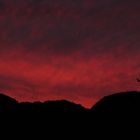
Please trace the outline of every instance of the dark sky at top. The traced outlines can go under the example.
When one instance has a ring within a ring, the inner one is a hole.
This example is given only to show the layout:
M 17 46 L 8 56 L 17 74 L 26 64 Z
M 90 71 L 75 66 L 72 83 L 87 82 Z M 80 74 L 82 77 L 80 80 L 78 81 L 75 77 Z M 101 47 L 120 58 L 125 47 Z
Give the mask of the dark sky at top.
M 25 101 L 63 99 L 67 99 L 82 104 L 86 106 L 90 106 L 102 97 L 115 92 L 130 90 L 140 90 L 140 84 L 136 83 L 135 79 L 140 73 L 140 0 L 0 0 L 0 92 L 3 92 L 15 98 L 20 101 Z

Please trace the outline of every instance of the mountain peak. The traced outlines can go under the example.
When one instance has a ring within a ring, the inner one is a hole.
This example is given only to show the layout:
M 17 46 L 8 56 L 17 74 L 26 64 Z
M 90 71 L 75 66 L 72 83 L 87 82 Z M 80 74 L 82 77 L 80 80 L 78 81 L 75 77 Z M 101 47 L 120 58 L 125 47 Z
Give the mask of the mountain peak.
M 128 92 L 123 92 L 114 94 L 107 96 L 104 97 L 91 108 L 91 111 L 95 113 L 98 116 L 97 114 L 105 114 L 103 115 L 109 117 L 111 113 L 111 115 L 122 116 L 120 115 L 124 116 L 128 116 L 130 114 L 137 114 L 139 113 L 140 101 L 140 92 L 134 91 L 130 91 Z
M 0 93 L 0 104 L 5 103 L 6 104 L 7 103 L 11 103 L 9 102 L 14 103 L 18 103 L 15 99 L 8 96 L 2 93 Z

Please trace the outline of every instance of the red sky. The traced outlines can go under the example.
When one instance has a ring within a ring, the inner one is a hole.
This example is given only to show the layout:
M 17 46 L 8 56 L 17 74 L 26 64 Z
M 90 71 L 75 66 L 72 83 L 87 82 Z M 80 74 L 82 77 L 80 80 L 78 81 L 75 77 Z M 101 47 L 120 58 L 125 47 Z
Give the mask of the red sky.
M 140 1 L 136 0 L 1 0 L 0 3 L 0 91 L 15 98 L 20 101 L 30 101 L 41 100 L 39 101 L 49 100 L 66 99 L 83 105 L 89 107 L 101 98 L 106 95 L 121 91 L 136 90 L 140 90 L 140 84 L 136 82 L 136 78 L 140 73 L 140 7 Z

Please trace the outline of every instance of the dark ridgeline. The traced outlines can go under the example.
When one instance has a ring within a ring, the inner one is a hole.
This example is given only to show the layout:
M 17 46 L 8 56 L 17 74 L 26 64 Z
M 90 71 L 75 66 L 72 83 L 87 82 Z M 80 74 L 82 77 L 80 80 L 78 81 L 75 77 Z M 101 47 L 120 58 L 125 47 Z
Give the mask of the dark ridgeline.
M 59 134 L 63 135 L 63 132 L 66 131 L 66 134 L 73 135 L 78 135 L 82 136 L 85 134 L 93 138 L 97 133 L 95 132 L 105 132 L 110 131 L 115 129 L 119 130 L 134 129 L 134 125 L 139 126 L 140 115 L 140 92 L 133 91 L 129 92 L 126 92 L 114 94 L 103 98 L 90 109 L 86 109 L 80 105 L 65 100 L 57 101 L 47 101 L 43 103 L 39 102 L 29 103 L 30 102 L 20 103 L 13 99 L 3 94 L 0 94 L 0 117 L 3 123 L 7 123 L 11 127 L 17 123 L 16 127 L 19 128 L 22 126 L 26 127 L 26 129 L 39 131 L 45 131 L 48 135 L 50 131 L 56 133 L 54 132 L 59 132 Z
M 96 104 L 91 108 L 92 113 L 97 114 L 95 115 L 101 114 L 107 117 L 111 117 L 115 116 L 120 117 L 127 116 L 129 117 L 132 113 L 134 116 L 138 115 L 138 114 L 140 110 L 140 93 L 135 91 L 130 91 L 132 92 L 126 92 L 115 94 L 108 96 L 107 96 L 103 98 Z
M 20 114 L 27 114 L 25 113 L 32 115 L 36 114 L 41 115 L 49 116 L 53 117 L 51 115 L 57 114 L 57 116 L 78 115 L 89 115 L 100 117 L 114 117 L 116 116 L 121 118 L 122 117 L 126 116 L 128 117 L 133 114 L 133 116 L 137 116 L 139 114 L 140 108 L 140 92 L 134 91 L 129 91 L 131 92 L 126 92 L 118 93 L 111 95 L 103 97 L 100 101 L 95 104 L 91 109 L 87 109 L 82 106 L 78 104 L 73 103 L 65 100 L 53 101 L 37 102 L 29 103 L 31 102 L 22 102 L 20 103 L 14 99 L 5 95 L 1 93 L 0 96 L 0 113 L 2 114 L 11 113 L 11 115 L 14 115 L 15 113 Z

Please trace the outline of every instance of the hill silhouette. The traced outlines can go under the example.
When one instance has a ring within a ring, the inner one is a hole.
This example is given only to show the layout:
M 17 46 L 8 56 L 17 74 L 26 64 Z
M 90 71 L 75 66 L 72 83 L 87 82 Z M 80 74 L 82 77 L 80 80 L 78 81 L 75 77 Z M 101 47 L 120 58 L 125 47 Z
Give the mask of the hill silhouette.
M 126 92 L 118 93 L 107 96 L 104 97 L 89 109 L 84 108 L 84 107 L 79 104 L 76 104 L 72 102 L 65 100 L 52 101 L 38 102 L 32 102 L 34 103 L 28 102 L 22 102 L 20 103 L 14 99 L 8 96 L 1 93 L 0 94 L 0 112 L 11 112 L 16 110 L 18 112 L 27 112 L 31 111 L 31 113 L 40 112 L 41 114 L 41 112 L 45 114 L 46 113 L 89 113 L 89 112 L 95 115 L 99 114 L 103 114 L 104 116 L 117 115 L 121 114 L 121 116 L 123 115 L 127 115 L 133 113 L 138 113 L 140 108 L 140 92 L 134 91 L 129 91 L 131 92 Z
M 140 93 L 136 91 L 129 91 L 131 92 L 126 92 L 118 93 L 108 96 L 104 97 L 91 108 L 91 111 L 95 113 L 99 113 L 107 115 L 109 114 L 109 115 L 113 114 L 111 115 L 119 115 L 120 113 L 121 117 L 123 115 L 127 115 L 131 113 L 138 113 L 140 105 Z
M 133 126 L 131 129 L 135 126 L 139 127 L 140 117 L 140 92 L 134 91 L 129 91 L 131 92 L 126 92 L 118 93 L 104 97 L 92 107 L 90 111 L 91 117 L 92 118 L 94 118 L 100 125 L 109 126 L 113 128 L 115 127 L 119 127 L 120 130 L 121 129 L 126 129 L 127 126 Z M 121 125 L 122 128 L 120 128 Z
M 84 135 L 87 138 L 95 138 L 95 135 L 99 137 L 98 133 L 106 132 L 107 135 L 110 136 L 110 132 L 113 130 L 115 131 L 120 135 L 121 129 L 124 135 L 124 131 L 129 129 L 129 131 L 137 128 L 140 124 L 140 114 L 139 116 L 140 110 L 140 92 L 134 91 L 126 92 L 118 93 L 104 97 L 91 108 L 92 109 L 87 109 L 78 104 L 73 103 L 65 100 L 56 101 L 36 102 L 32 103 L 28 102 L 22 102 L 20 103 L 14 99 L 3 94 L 0 94 L 0 121 L 1 125 L 6 126 L 6 132 L 8 127 L 9 131 L 13 130 L 13 126 L 16 127 L 16 133 L 20 128 L 24 134 L 28 131 L 29 132 L 33 131 L 32 135 L 36 135 L 36 134 L 44 132 L 47 136 L 53 132 L 53 135 L 59 133 L 60 136 L 64 136 L 64 131 L 67 136 L 78 136 L 78 138 L 83 138 Z M 129 132 L 127 131 L 127 136 Z M 104 136 L 106 139 L 105 135 Z
M 10 112 L 14 110 L 15 110 L 18 105 L 18 102 L 14 99 L 5 95 L 1 93 L 0 94 L 0 113 L 3 112 Z

